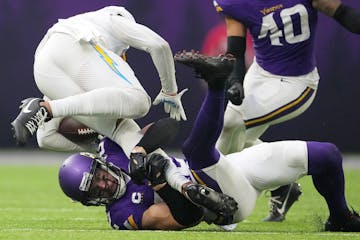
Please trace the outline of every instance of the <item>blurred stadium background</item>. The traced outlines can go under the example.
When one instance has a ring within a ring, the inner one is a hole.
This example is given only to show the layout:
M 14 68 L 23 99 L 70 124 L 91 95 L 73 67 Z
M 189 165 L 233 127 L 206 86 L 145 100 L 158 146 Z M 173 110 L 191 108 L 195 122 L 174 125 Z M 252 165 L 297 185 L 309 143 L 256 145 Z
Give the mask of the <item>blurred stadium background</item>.
M 78 13 L 97 9 L 107 5 L 122 5 L 132 12 L 138 22 L 145 24 L 155 30 L 169 42 L 174 52 L 184 49 L 208 49 L 210 40 L 210 48 L 215 53 L 224 48 L 224 43 L 220 37 L 210 38 L 216 33 L 216 29 L 222 22 L 222 18 L 214 11 L 211 0 L 152 0 L 79 0 L 75 1 L 65 0 L 0 0 L 0 67 L 2 87 L 0 89 L 1 100 L 0 139 L 0 149 L 15 148 L 9 123 L 16 117 L 20 101 L 25 97 L 42 95 L 37 89 L 32 74 L 33 55 L 36 47 L 48 28 L 60 18 L 65 18 Z M 288 122 L 272 128 L 264 135 L 263 140 L 268 141 L 283 139 L 297 139 L 327 141 L 335 142 L 343 152 L 355 153 L 360 151 L 358 137 L 360 133 L 360 112 L 358 108 L 360 85 L 359 77 L 360 71 L 360 36 L 348 32 L 331 19 L 319 13 L 319 20 L 316 43 L 318 65 L 321 78 L 319 89 L 313 105 L 301 116 Z M 189 130 L 199 108 L 204 92 L 201 81 L 194 78 L 192 71 L 177 65 L 178 88 L 190 88 L 183 98 L 183 102 L 189 121 L 181 123 L 183 129 L 171 146 L 178 146 L 183 141 Z M 135 70 L 138 77 L 153 99 L 158 92 L 160 85 L 157 74 L 149 56 L 142 52 L 133 49 L 128 52 L 128 60 Z M 150 114 L 143 119 L 139 119 L 139 123 L 143 125 L 160 117 L 168 116 L 163 112 L 162 106 L 152 107 Z M 360 2 L 356 0 L 343 0 L 349 5 L 360 8 Z M 36 145 L 35 138 L 28 148 L 32 149 Z
M 97 235 L 103 237 L 103 228 L 110 240 L 120 236 L 112 230 L 111 234 L 105 220 L 98 224 L 98 219 L 103 216 L 102 210 L 97 210 L 95 219 L 88 219 L 88 212 L 83 209 L 79 219 L 72 219 L 74 212 L 69 216 L 61 213 L 53 214 L 59 206 L 63 208 L 80 209 L 79 205 L 71 207 L 57 187 L 56 168 L 69 154 L 41 151 L 37 149 L 35 139 L 25 148 L 17 149 L 12 138 L 10 123 L 17 115 L 20 101 L 28 96 L 41 96 L 35 85 L 32 72 L 33 56 L 37 45 L 48 28 L 60 18 L 65 18 L 81 12 L 93 10 L 109 5 L 122 5 L 132 12 L 138 22 L 146 25 L 155 30 L 168 41 L 174 52 L 184 49 L 203 49 L 212 54 L 216 54 L 224 48 L 222 19 L 213 9 L 211 0 L 53 0 L 0 0 L 0 69 L 2 86 L 0 90 L 1 101 L 0 108 L 0 167 L 1 177 L 0 191 L 2 195 L 0 213 L 2 220 L 0 230 L 0 239 L 69 239 L 73 239 L 76 231 L 76 239 L 90 239 Z M 357 210 L 360 205 L 358 198 L 358 172 L 360 168 L 360 149 L 358 137 L 360 133 L 360 112 L 357 105 L 360 101 L 360 80 L 360 36 L 349 33 L 331 19 L 320 14 L 316 42 L 318 66 L 321 77 L 319 89 L 313 105 L 302 116 L 268 130 L 262 140 L 269 141 L 284 139 L 294 139 L 328 141 L 336 143 L 345 154 L 345 169 L 353 168 L 348 178 L 350 201 Z M 255 216 L 240 229 L 245 239 L 289 239 L 334 239 L 332 235 L 302 235 L 309 231 L 308 227 L 298 228 L 303 225 L 304 219 L 312 218 L 312 212 L 319 202 L 318 198 L 312 199 L 314 189 L 310 187 L 310 191 L 299 206 L 291 212 L 291 221 L 282 225 L 267 225 L 259 222 L 266 210 L 265 198 L 262 198 L 259 211 L 255 212 Z M 187 135 L 204 95 L 204 89 L 200 80 L 194 78 L 192 71 L 177 65 L 177 74 L 179 89 L 190 88 L 183 98 L 183 103 L 189 120 L 182 123 L 182 128 L 177 139 L 168 146 L 177 156 L 176 148 Z M 133 67 L 136 74 L 153 99 L 158 92 L 160 85 L 157 74 L 149 56 L 142 52 L 132 49 L 128 53 L 128 60 Z M 137 121 L 142 125 L 166 115 L 160 105 L 152 108 L 149 115 Z M 168 239 L 169 233 L 159 238 L 159 234 L 149 235 L 145 232 L 142 236 L 148 239 Z M 360 9 L 360 0 L 342 0 L 346 3 Z M 138 239 L 140 233 L 133 235 L 124 232 L 126 239 Z M 227 239 L 241 239 L 240 235 L 226 235 Z M 348 239 L 358 235 L 341 235 L 337 239 Z M 202 234 L 212 239 L 219 236 L 209 236 L 207 226 Z M 187 239 L 198 239 L 199 234 L 187 235 Z M 178 234 L 171 239 L 183 239 L 184 235 Z M 286 232 L 295 230 L 295 234 L 281 236 Z M 320 212 L 325 213 L 325 206 L 322 202 Z M 85 234 L 83 229 L 96 229 L 93 231 Z M 250 237 L 258 231 L 266 233 Z M 50 209 L 49 213 L 41 211 L 46 207 Z M 311 185 L 309 177 L 308 184 L 303 184 L 304 188 Z M 48 176 L 42 169 L 50 169 Z M 318 231 L 313 226 L 309 232 Z M 25 183 L 34 187 L 24 188 Z M 304 210 L 303 205 L 309 206 L 309 210 Z M 85 220 L 84 226 L 79 223 Z M 48 200 L 51 194 L 52 201 Z

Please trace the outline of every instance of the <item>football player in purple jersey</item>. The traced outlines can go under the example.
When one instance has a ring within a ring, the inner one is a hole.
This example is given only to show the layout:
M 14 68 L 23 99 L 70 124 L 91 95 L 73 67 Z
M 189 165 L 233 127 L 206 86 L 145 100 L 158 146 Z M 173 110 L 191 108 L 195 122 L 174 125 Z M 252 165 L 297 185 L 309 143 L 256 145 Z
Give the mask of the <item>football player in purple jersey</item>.
M 328 15 L 332 16 L 350 31 L 359 33 L 357 27 L 359 19 L 355 10 L 335 0 L 293 0 L 285 1 L 271 0 L 267 1 L 255 0 L 251 1 L 243 0 L 216 0 L 214 3 L 216 10 L 224 15 L 227 32 L 227 53 L 233 55 L 236 59 L 232 72 L 227 82 L 226 93 L 229 100 L 225 113 L 224 127 L 217 143 L 217 148 L 224 154 L 232 153 L 257 144 L 261 142 L 260 137 L 270 126 L 286 121 L 298 116 L 308 109 L 315 97 L 320 77 L 316 65 L 314 44 L 318 15 L 318 9 Z M 283 221 L 288 210 L 301 194 L 300 184 L 293 183 L 271 191 L 270 203 L 271 207 L 269 216 L 263 221 Z M 246 72 L 244 61 L 244 54 L 246 46 L 246 31 L 251 33 L 255 52 L 254 62 Z
M 215 144 L 223 126 L 225 101 L 225 79 L 221 76 L 208 79 L 208 91 L 194 124 L 193 129 L 184 143 L 182 149 L 186 159 L 168 158 L 161 155 L 139 155 L 142 157 L 131 157 L 129 174 L 140 184 L 145 178 L 154 184 L 161 183 L 166 179 L 168 188 L 176 189 L 180 192 L 184 191 L 183 184 L 190 179 L 230 196 L 237 202 L 237 208 L 234 214 L 229 218 L 225 219 L 215 214 L 203 214 L 209 219 L 213 218 L 215 223 L 237 223 L 247 218 L 254 209 L 256 202 L 262 191 L 293 182 L 306 175 L 310 175 L 316 189 L 324 198 L 328 206 L 330 215 L 323 228 L 327 231 L 360 231 L 360 218 L 358 214 L 348 208 L 344 193 L 344 176 L 341 153 L 334 144 L 323 142 L 285 141 L 258 144 L 242 151 L 227 155 L 223 155 L 216 149 Z M 89 171 L 89 158 L 84 168 L 69 164 L 76 159 L 82 159 L 81 155 L 74 155 L 65 161 L 59 173 L 60 184 L 65 194 L 86 204 L 96 202 L 110 195 L 120 195 L 124 197 L 109 203 L 105 201 L 110 222 L 114 228 L 125 229 L 135 229 L 140 226 L 130 227 L 136 218 L 139 223 L 141 214 L 143 225 L 146 211 L 139 209 L 139 214 L 135 215 L 135 209 L 148 207 L 136 204 L 133 199 L 146 204 L 145 198 L 150 199 L 148 206 L 153 206 L 152 195 L 146 196 L 139 187 L 148 185 L 132 186 L 127 174 L 114 171 L 111 177 L 103 178 L 95 172 Z M 146 131 L 138 146 L 147 146 L 142 152 L 149 152 L 167 141 L 168 134 L 175 130 L 170 123 L 161 127 Z M 115 164 L 123 169 L 127 168 L 128 161 L 122 161 L 123 150 L 108 138 L 100 145 L 101 155 L 106 157 L 109 163 Z M 195 68 L 200 72 L 208 72 L 208 62 L 203 59 L 192 58 Z M 168 206 L 182 205 L 182 199 L 159 194 L 170 201 Z M 117 189 L 126 184 L 126 190 L 116 190 L 111 182 L 118 182 Z M 215 60 L 223 63 L 228 61 L 228 57 L 220 57 Z M 172 225 L 165 229 L 178 229 L 186 226 Z M 108 172 L 112 165 L 105 167 L 99 167 Z M 74 181 L 68 177 L 74 174 L 78 179 Z M 87 179 L 87 175 L 96 177 L 91 181 Z M 135 146 L 133 154 L 139 153 Z M 114 180 L 120 176 L 124 181 Z M 225 211 L 219 209 L 215 210 L 220 213 Z M 166 208 L 157 210 L 166 212 Z M 101 196 L 94 199 L 90 196 Z M 168 131 L 163 131 L 165 126 Z M 126 192 L 134 197 L 128 196 Z M 186 211 L 185 215 L 191 213 Z
M 109 223 L 113 229 L 123 230 L 158 229 L 163 230 L 170 229 L 177 230 L 195 225 L 203 219 L 204 213 L 208 214 L 205 220 L 209 223 L 227 224 L 232 221 L 234 213 L 237 209 L 237 203 L 230 197 L 224 194 L 216 192 L 207 187 L 192 183 L 186 161 L 172 159 L 174 165 L 187 169 L 176 178 L 180 188 L 176 190 L 166 184 L 165 175 L 161 173 L 168 163 L 160 154 L 161 150 L 156 148 L 170 139 L 177 127 L 175 120 L 163 119 L 142 130 L 147 132 L 141 139 L 130 155 L 133 165 L 129 165 L 129 159 L 123 148 L 108 138 L 103 138 L 99 145 L 99 155 L 84 152 L 72 155 L 64 161 L 59 171 L 59 182 L 62 190 L 70 198 L 87 206 L 94 206 L 105 205 Z M 145 159 L 147 164 L 153 163 L 151 169 L 147 168 L 143 176 L 129 173 L 133 168 L 144 169 Z M 152 178 L 151 185 L 143 181 L 144 177 Z M 145 158 L 145 154 L 153 152 L 157 152 Z M 156 138 L 152 135 L 156 134 Z

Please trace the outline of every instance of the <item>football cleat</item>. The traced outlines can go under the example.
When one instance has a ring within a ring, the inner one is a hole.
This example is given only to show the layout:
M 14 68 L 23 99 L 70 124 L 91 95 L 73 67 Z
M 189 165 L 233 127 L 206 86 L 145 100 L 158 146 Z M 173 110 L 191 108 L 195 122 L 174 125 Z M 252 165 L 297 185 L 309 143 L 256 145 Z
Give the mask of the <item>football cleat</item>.
M 214 213 L 220 215 L 224 217 L 231 216 L 238 210 L 237 203 L 233 198 L 225 194 L 217 192 L 212 189 L 202 185 L 193 183 L 186 186 L 184 193 L 187 198 L 192 202 L 197 205 L 208 209 Z
M 209 86 L 219 89 L 223 89 L 225 85 L 227 99 L 228 98 L 234 105 L 241 105 L 244 97 L 244 92 L 242 84 L 242 79 L 233 78 L 229 77 L 232 71 L 234 66 L 235 58 L 230 54 L 215 56 L 208 56 L 201 54 L 197 51 L 192 51 L 188 52 L 184 50 L 175 54 L 174 58 L 176 62 L 178 62 L 190 67 L 194 68 L 197 75 L 196 76 L 203 79 L 208 82 Z
M 14 131 L 14 137 L 18 145 L 21 146 L 25 145 L 27 141 L 31 136 L 35 134 L 39 126 L 41 125 L 49 118 L 50 114 L 45 107 L 40 106 L 40 102 L 44 99 L 36 98 L 27 98 L 22 101 L 20 107 L 21 111 L 15 120 L 11 122 L 13 133 Z
M 268 222 L 280 222 L 284 220 L 286 214 L 295 201 L 297 201 L 299 197 L 302 193 L 300 184 L 296 183 L 294 183 L 287 185 L 287 188 L 278 195 L 272 196 L 271 196 L 269 204 L 270 206 L 270 211 L 269 215 L 265 218 L 264 217 L 263 221 Z
M 175 61 L 183 64 L 190 67 L 194 68 L 198 78 L 199 77 L 202 78 L 210 84 L 216 84 L 216 82 L 221 82 L 225 83 L 229 76 L 232 71 L 234 65 L 235 59 L 232 55 L 220 55 L 215 57 L 213 56 L 208 56 L 201 54 L 197 51 L 192 51 L 188 52 L 184 50 L 175 54 L 174 59 Z
M 347 215 L 344 220 L 340 221 L 334 221 L 329 218 L 326 222 L 325 225 L 325 231 L 340 232 L 360 232 L 360 218 L 358 213 L 354 211 L 349 211 Z

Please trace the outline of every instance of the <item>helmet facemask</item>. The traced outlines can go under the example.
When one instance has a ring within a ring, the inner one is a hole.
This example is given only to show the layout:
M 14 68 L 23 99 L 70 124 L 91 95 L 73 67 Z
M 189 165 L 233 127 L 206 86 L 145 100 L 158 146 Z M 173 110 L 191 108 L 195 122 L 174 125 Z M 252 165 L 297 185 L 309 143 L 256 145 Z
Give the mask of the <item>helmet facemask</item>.
M 92 154 L 91 155 L 86 153 L 89 158 L 90 156 L 93 160 L 91 168 L 89 172 L 84 172 L 79 188 L 80 191 L 85 192 L 85 200 L 80 202 L 85 205 L 90 206 L 106 205 L 120 198 L 125 194 L 126 190 L 126 183 L 124 173 L 118 168 L 112 164 L 97 156 Z M 102 189 L 97 186 L 98 182 L 101 182 L 101 184 L 106 185 Z M 109 188 L 114 189 L 110 190 Z

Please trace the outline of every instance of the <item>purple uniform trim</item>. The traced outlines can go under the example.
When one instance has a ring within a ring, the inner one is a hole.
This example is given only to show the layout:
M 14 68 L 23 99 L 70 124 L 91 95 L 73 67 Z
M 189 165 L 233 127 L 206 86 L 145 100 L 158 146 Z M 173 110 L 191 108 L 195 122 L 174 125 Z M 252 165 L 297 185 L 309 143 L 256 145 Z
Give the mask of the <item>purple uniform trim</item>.
M 237 20 L 244 24 L 251 34 L 253 39 L 256 59 L 257 63 L 264 69 L 273 74 L 287 76 L 298 76 L 306 74 L 312 71 L 316 66 L 314 47 L 314 43 L 317 23 L 317 10 L 313 8 L 310 0 L 288 0 L 284 1 L 278 0 L 216 0 L 218 6 L 215 8 L 220 12 Z
M 286 104 L 279 108 L 274 110 L 267 114 L 256 118 L 245 120 L 245 125 L 247 129 L 261 125 L 279 118 L 289 114 L 295 111 L 305 104 L 308 100 L 314 93 L 314 89 L 307 87 L 299 97 L 292 101 Z

